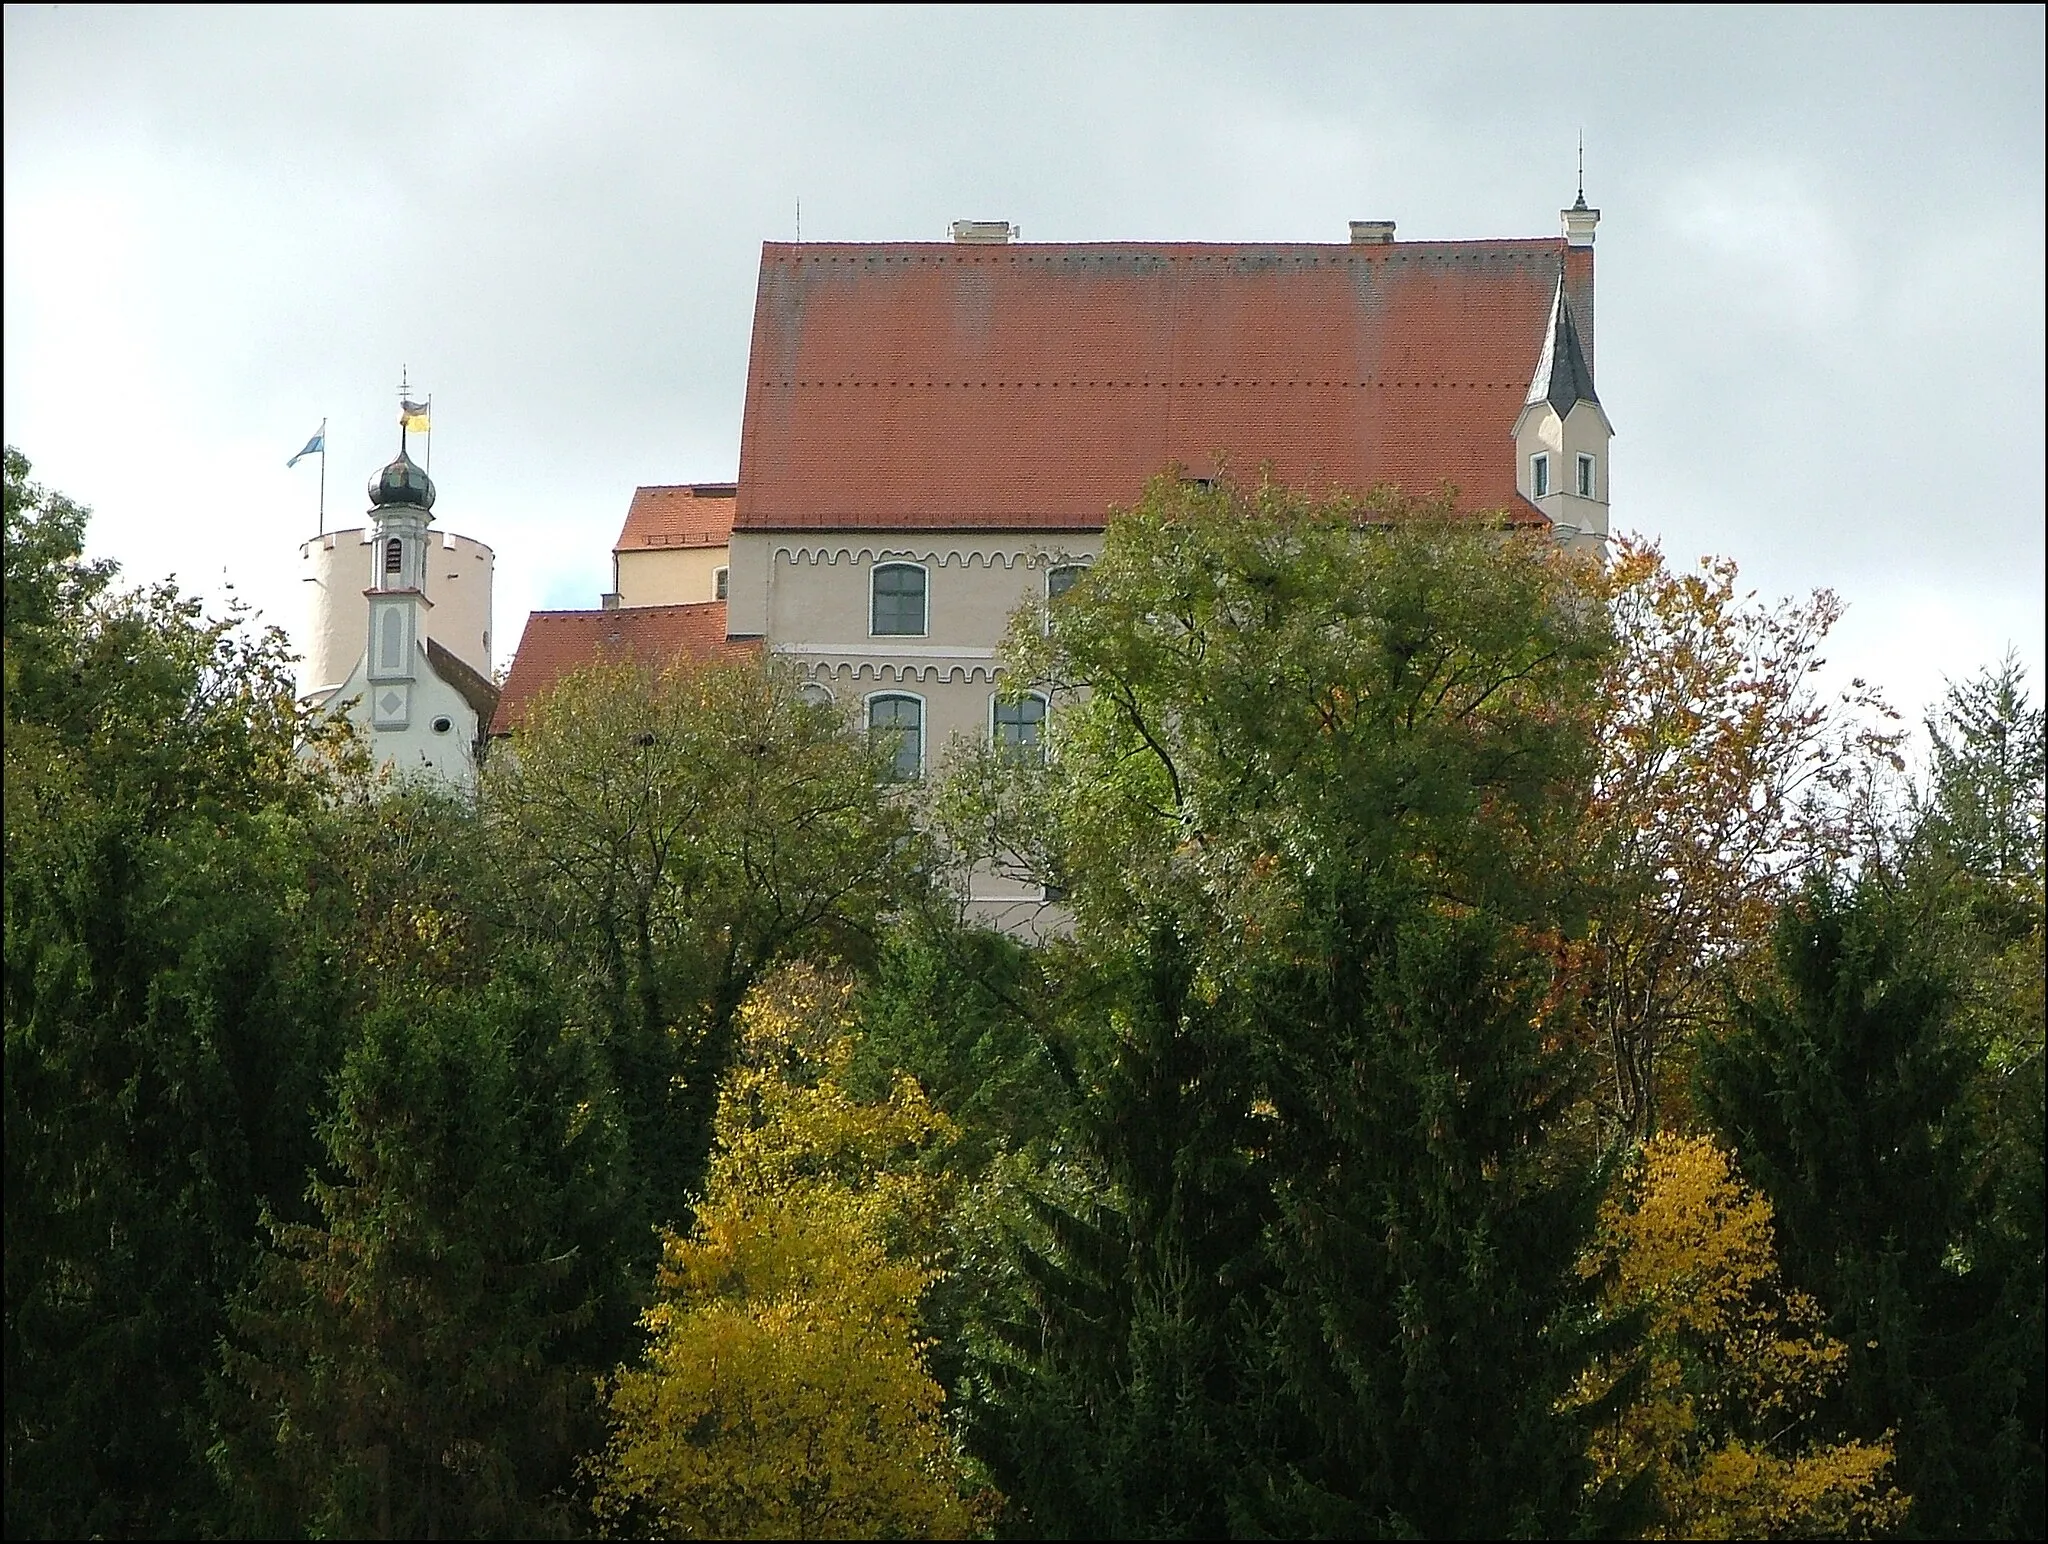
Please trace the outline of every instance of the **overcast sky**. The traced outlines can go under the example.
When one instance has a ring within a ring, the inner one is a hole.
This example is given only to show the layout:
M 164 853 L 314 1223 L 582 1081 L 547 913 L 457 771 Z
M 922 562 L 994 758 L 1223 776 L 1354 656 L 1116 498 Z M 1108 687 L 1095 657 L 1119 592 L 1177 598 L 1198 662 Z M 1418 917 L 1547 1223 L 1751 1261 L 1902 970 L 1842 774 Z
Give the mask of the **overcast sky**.
M 1908 712 L 2013 643 L 2040 691 L 2043 644 L 2043 12 L 2040 8 L 1566 9 L 427 10 L 8 7 L 5 14 L 5 433 L 46 481 L 96 508 L 91 544 L 139 581 L 169 573 L 217 597 L 226 583 L 289 627 L 300 622 L 296 544 L 314 529 L 318 461 L 283 462 L 329 419 L 328 523 L 360 524 L 367 477 L 392 454 L 399 370 L 434 397 L 438 523 L 497 548 L 496 638 L 509 655 L 528 608 L 595 606 L 633 486 L 734 477 L 759 243 L 793 237 L 845 240 L 938 239 L 954 217 L 1011 219 L 1029 240 L 1344 240 L 1348 218 L 1394 218 L 1404 239 L 1552 235 L 1584 128 L 1588 201 L 1598 206 L 1598 387 L 1614 423 L 1613 519 L 1683 559 L 1726 553 L 1766 595 L 1834 587 L 1851 605 L 1831 656 L 1880 682 Z

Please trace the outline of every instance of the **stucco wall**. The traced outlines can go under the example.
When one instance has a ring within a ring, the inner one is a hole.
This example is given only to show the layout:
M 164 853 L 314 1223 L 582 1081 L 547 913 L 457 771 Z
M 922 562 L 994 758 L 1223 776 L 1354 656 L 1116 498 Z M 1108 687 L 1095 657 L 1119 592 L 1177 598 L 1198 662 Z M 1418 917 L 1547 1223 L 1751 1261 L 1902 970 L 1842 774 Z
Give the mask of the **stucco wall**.
M 1609 533 L 1609 503 L 1611 430 L 1601 408 L 1581 400 L 1562 421 L 1546 402 L 1524 408 L 1515 433 L 1518 488 L 1560 527 L 1570 526 L 1578 534 L 1575 544 L 1600 546 Z M 1592 454 L 1595 464 L 1594 497 L 1588 500 L 1577 495 L 1577 458 L 1580 453 Z M 1532 480 L 1531 457 L 1548 452 L 1552 493 L 1537 499 Z
M 616 583 L 620 606 L 627 607 L 701 603 L 716 600 L 715 571 L 728 565 L 728 548 L 667 549 L 655 548 L 623 550 L 616 552 Z
M 304 657 L 300 672 L 301 691 L 311 694 L 333 687 L 344 681 L 365 650 L 369 607 L 363 591 L 373 583 L 372 543 L 367 528 L 349 528 L 304 541 L 300 547 L 306 614 L 298 643 Z M 494 550 L 472 538 L 430 530 L 424 592 L 433 605 L 426 615 L 426 633 L 488 679 L 492 676 L 491 597 L 494 566 Z
M 996 654 L 1012 613 L 1022 604 L 1042 605 L 1049 569 L 1092 561 L 1101 548 L 1101 532 L 834 533 L 777 534 L 736 532 L 731 550 L 728 626 L 735 635 L 766 635 L 774 652 L 798 667 L 807 681 L 828 691 L 854 724 L 865 726 L 867 701 L 880 694 L 908 694 L 923 703 L 924 774 L 934 777 L 955 747 L 985 744 L 991 733 L 991 705 L 1001 686 Z M 978 920 L 1022 936 L 1058 932 L 1068 924 L 1064 911 L 1044 903 L 1036 886 L 980 871 L 969 876 L 970 908 Z M 927 629 L 922 636 L 876 636 L 871 633 L 870 582 L 877 564 L 913 562 L 926 569 Z
M 375 727 L 370 694 L 381 691 L 389 682 L 371 682 L 361 660 L 326 704 L 329 710 L 342 712 L 365 733 L 374 759 L 400 776 L 430 776 L 466 792 L 476 786 L 475 748 L 480 734 L 475 712 L 455 688 L 435 675 L 422 646 L 415 645 L 410 663 L 410 680 L 400 684 L 406 699 L 403 727 Z M 435 722 L 446 720 L 449 729 L 435 730 Z

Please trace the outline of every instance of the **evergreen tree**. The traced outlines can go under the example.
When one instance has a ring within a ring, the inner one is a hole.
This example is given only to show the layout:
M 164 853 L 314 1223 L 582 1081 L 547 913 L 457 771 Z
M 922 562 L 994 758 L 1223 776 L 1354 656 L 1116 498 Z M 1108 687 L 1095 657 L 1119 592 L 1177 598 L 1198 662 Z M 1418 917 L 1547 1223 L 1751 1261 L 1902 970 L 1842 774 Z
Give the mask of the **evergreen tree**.
M 1101 561 L 1042 618 L 1021 616 L 1006 647 L 1014 679 L 1055 688 L 1051 753 L 1041 769 L 981 758 L 950 787 L 946 827 L 960 852 L 1066 885 L 1078 923 L 1057 1022 L 1084 1092 L 1060 1153 L 1015 1210 L 1022 1298 L 985 1355 L 977 1426 L 1001 1484 L 1044 1533 L 1148 1536 L 1253 1531 L 1493 1533 L 1567 1527 L 1580 1512 L 1582 1438 L 1560 1406 L 1583 1356 L 1575 1323 L 1595 1318 L 1575 1264 L 1597 1201 L 1595 1154 L 1564 1127 L 1571 1064 L 1554 1022 L 1552 951 L 1572 925 L 1572 829 L 1592 762 L 1588 726 L 1605 629 L 1576 569 L 1560 553 L 1390 497 L 1316 504 L 1274 486 L 1193 488 L 1168 477 L 1110 525 Z
M 1275 1189 L 1280 1208 L 1272 1246 L 1281 1277 L 1272 1311 L 1276 1408 L 1282 1421 L 1259 1518 L 1269 1532 L 1326 1536 L 1493 1537 L 1551 1535 L 1574 1524 L 1587 1480 L 1581 1425 L 1558 1415 L 1597 1330 L 1591 1286 L 1576 1271 L 1599 1195 L 1600 1168 L 1560 1140 L 1576 1090 L 1555 1010 L 1546 1008 L 1549 963 L 1506 938 L 1496 920 L 1357 898 L 1340 910 L 1343 932 L 1309 993 L 1271 995 L 1295 1020 L 1274 1027 L 1287 1064 L 1273 1081 Z
M 1818 1298 L 1851 1356 L 1839 1409 L 1843 1427 L 1867 1438 L 1897 1431 L 1899 1486 L 1914 1497 L 1913 1527 L 1931 1534 L 1963 1537 L 2037 1528 L 2040 1515 L 2040 1262 L 2022 1236 L 1986 1250 L 1985 1150 L 1972 1099 L 1982 1060 L 1956 1025 L 1955 966 L 1932 958 L 1923 914 L 1875 872 L 1852 885 L 1816 877 L 1782 918 L 1774 945 L 1780 983 L 1736 1004 L 1732 1028 L 1700 1049 L 1701 1106 L 1776 1208 L 1786 1275 Z
M 2001 662 L 1970 679 L 1949 685 L 1941 710 L 1926 719 L 1931 751 L 1928 788 L 1917 800 L 1916 847 L 1984 880 L 2009 884 L 2041 876 L 2044 859 L 2044 789 L 2048 789 L 2048 744 L 2044 744 L 2044 712 L 2030 701 L 2022 665 L 2010 651 Z
M 112 588 L 113 568 L 81 559 L 85 511 L 28 481 L 29 463 L 8 449 L 5 488 L 6 1515 L 10 1534 L 177 1533 L 209 1526 L 218 1501 L 201 1457 L 208 1441 L 205 1390 L 226 1297 L 253 1257 L 262 1204 L 291 1213 L 313 1150 L 308 1116 L 337 1050 L 322 902 L 313 895 L 316 853 L 329 822 L 320 775 L 299 757 L 305 734 L 282 637 L 249 631 L 237 616 L 212 621 L 167 585 L 125 593 Z
M 510 967 L 486 987 L 385 1004 L 370 1015 L 339 1076 L 337 1108 L 324 1133 L 331 1176 L 313 1186 L 317 1223 L 271 1225 L 272 1247 L 234 1309 L 222 1400 L 229 1436 L 215 1456 L 236 1483 L 250 1530 L 382 1537 L 529 1536 L 570 1530 L 576 1457 L 598 1439 L 592 1384 L 607 1349 L 600 1336 L 608 1302 L 621 1298 L 622 1139 L 587 1043 L 564 1031 L 560 1011 L 531 971 Z

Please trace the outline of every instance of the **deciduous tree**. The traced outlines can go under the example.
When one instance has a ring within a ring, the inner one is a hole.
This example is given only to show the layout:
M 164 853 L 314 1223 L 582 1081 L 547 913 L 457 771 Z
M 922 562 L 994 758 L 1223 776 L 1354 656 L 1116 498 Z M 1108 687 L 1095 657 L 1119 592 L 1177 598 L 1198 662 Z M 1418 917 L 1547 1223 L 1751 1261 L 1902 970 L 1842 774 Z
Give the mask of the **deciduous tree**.
M 1905 1517 L 1907 1502 L 1890 1483 L 1891 1442 L 1827 1442 L 1815 1418 L 1825 1396 L 1846 1370 L 1848 1348 L 1824 1333 L 1820 1308 L 1808 1294 L 1784 1287 L 1776 1260 L 1770 1202 L 1742 1182 L 1725 1154 L 1708 1139 L 1663 1135 L 1649 1140 L 1602 1211 L 1600 1237 L 1581 1268 L 1609 1277 L 1609 1312 L 1637 1317 L 1642 1338 L 1631 1350 L 1602 1359 L 1582 1380 L 1577 1397 L 1611 1394 L 1625 1377 L 1627 1396 L 1614 1418 L 1595 1429 L 1590 1447 L 1597 1479 L 1619 1484 L 1643 1475 L 1654 1497 L 1655 1521 L 1645 1536 L 1680 1538 L 1856 1537 L 1888 1532 Z
M 907 1077 L 876 1103 L 856 1101 L 845 1084 L 854 1049 L 844 987 L 809 969 L 786 973 L 749 1001 L 743 1062 L 729 1073 L 720 1094 L 717 1149 L 693 1230 L 664 1236 L 660 1301 L 644 1316 L 651 1343 L 642 1366 L 620 1372 L 609 1389 L 613 1436 L 597 1463 L 599 1515 L 615 1526 L 670 1537 L 965 1537 L 982 1516 L 943 1413 L 944 1395 L 925 1370 L 915 1328 L 918 1299 L 933 1276 L 944 1185 L 925 1165 L 951 1128 Z
M 983 757 L 953 784 L 944 807 L 955 849 L 1062 884 L 1077 922 L 1063 1027 L 1084 1093 L 1068 1131 L 1066 1174 L 1025 1205 L 1017 1262 L 1026 1308 L 998 1331 L 979 1428 L 1000 1480 L 1042 1530 L 1152 1537 L 1240 1529 L 1479 1534 L 1569 1526 L 1580 1504 L 1577 1437 L 1557 1405 L 1577 1364 L 1571 1322 L 1587 1305 L 1572 1264 L 1593 1215 L 1594 1153 L 1568 1131 L 1571 1066 L 1554 963 L 1579 929 L 1575 839 L 1594 769 L 1591 727 L 1607 622 L 1579 567 L 1547 541 L 1451 516 L 1444 502 L 1311 500 L 1274 485 L 1191 487 L 1169 476 L 1108 526 L 1102 558 L 1049 612 L 1019 617 L 1005 649 L 1013 680 L 1054 690 L 1050 753 L 1042 770 Z
M 643 1208 L 650 1223 L 679 1217 L 704 1174 L 719 1077 L 731 1059 L 734 1016 L 747 991 L 778 961 L 810 950 L 860 953 L 915 874 L 917 859 L 910 813 L 881 790 L 878 754 L 852 736 L 834 712 L 801 702 L 780 674 L 749 662 L 682 666 L 661 675 L 620 663 L 572 676 L 537 704 L 485 777 L 481 808 L 505 933 L 554 958 L 607 1049 L 625 1102 Z
M 1843 608 L 1831 591 L 1771 606 L 1739 592 L 1736 566 L 1726 559 L 1704 559 L 1693 572 L 1673 572 L 1656 547 L 1624 540 L 1596 586 L 1610 612 L 1616 646 L 1605 675 L 1599 719 L 1602 752 L 1586 840 L 1607 864 L 1594 947 L 1586 956 L 1588 1003 L 1607 1068 L 1612 1109 L 1624 1129 L 1641 1136 L 1687 1095 L 1687 1051 L 1700 1028 L 1717 1020 L 1726 972 L 1764 948 L 1778 907 L 1805 866 L 1840 856 L 1859 844 L 1857 793 L 1875 768 L 1896 765 L 1898 738 L 1879 693 L 1858 679 L 1831 701 L 1814 684 L 1822 646 Z

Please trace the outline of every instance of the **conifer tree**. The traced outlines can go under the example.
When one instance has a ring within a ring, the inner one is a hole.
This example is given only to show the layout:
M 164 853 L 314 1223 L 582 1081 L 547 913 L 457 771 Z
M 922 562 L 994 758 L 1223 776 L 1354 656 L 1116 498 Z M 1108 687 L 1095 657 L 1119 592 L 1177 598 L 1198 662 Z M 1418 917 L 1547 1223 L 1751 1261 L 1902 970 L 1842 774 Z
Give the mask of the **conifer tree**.
M 208 1440 L 205 1390 L 228 1294 L 256 1249 L 260 1206 L 293 1209 L 314 1149 L 308 1118 L 340 1043 L 328 991 L 331 936 L 313 879 L 321 833 L 330 826 L 322 776 L 299 756 L 311 728 L 297 706 L 283 637 L 254 631 L 239 612 L 213 620 L 168 584 L 123 592 L 111 564 L 83 560 L 86 510 L 29 481 L 30 464 L 10 446 L 5 465 L 5 555 L 6 1523 L 10 1535 L 172 1534 L 217 1526 L 217 1500 L 202 1456 Z
M 222 1403 L 226 1435 L 215 1458 L 239 1490 L 245 1529 L 388 1538 L 557 1534 L 573 1527 L 574 1460 L 598 1435 L 591 1386 L 606 1348 L 600 1332 L 608 1303 L 621 1295 L 621 1135 L 586 1044 L 566 1034 L 542 983 L 515 963 L 496 981 L 465 992 L 431 992 L 372 1011 L 339 1076 L 337 1107 L 324 1132 L 330 1174 L 313 1185 L 317 1223 L 272 1225 L 272 1247 L 234 1308 Z
M 1581 1357 L 1573 1321 L 1593 1318 L 1574 1264 L 1596 1202 L 1594 1153 L 1562 1128 L 1570 1055 L 1555 1032 L 1552 958 L 1573 925 L 1570 838 L 1592 766 L 1588 731 L 1604 621 L 1567 557 L 1390 495 L 1316 503 L 1274 485 L 1194 487 L 1167 477 L 1109 525 L 1103 558 L 1043 616 L 1020 615 L 1005 651 L 1015 679 L 1055 690 L 1051 750 L 1042 769 L 978 760 L 950 785 L 946 827 L 960 852 L 1066 887 L 1077 924 L 1060 1036 L 1084 1093 L 1062 1154 L 1015 1209 L 1023 1305 L 992 1327 L 976 1419 L 986 1453 L 1031 1526 L 1052 1534 L 1152 1536 L 1233 1531 L 1537 1531 L 1568 1526 L 1582 1505 L 1578 1433 L 1558 1408 Z
M 1852 885 L 1816 877 L 1782 917 L 1774 944 L 1780 982 L 1737 1004 L 1731 1030 L 1701 1047 L 1702 1106 L 1777 1211 L 1786 1276 L 1818 1298 L 1851 1355 L 1837 1418 L 1854 1435 L 1898 1432 L 1899 1483 L 1914 1496 L 1914 1528 L 1951 1537 L 2010 1533 L 2040 1519 L 2040 1257 L 1985 1226 L 1986 1150 L 1971 1094 L 1983 1063 L 1956 1023 L 1956 967 L 1933 958 L 1918 909 L 1874 871 Z

